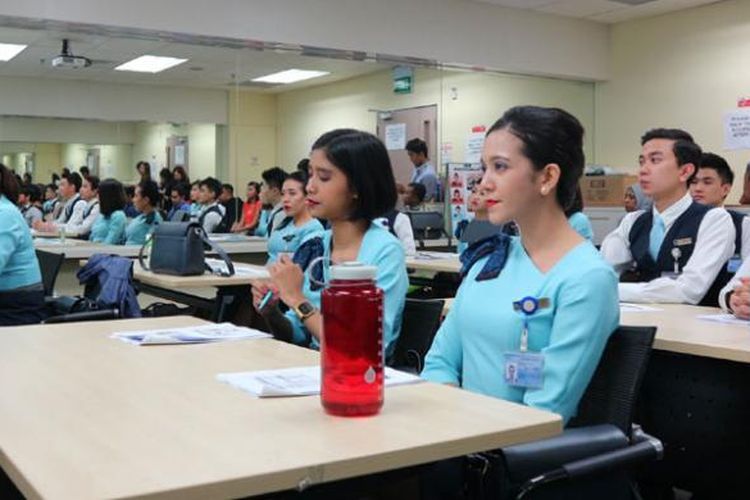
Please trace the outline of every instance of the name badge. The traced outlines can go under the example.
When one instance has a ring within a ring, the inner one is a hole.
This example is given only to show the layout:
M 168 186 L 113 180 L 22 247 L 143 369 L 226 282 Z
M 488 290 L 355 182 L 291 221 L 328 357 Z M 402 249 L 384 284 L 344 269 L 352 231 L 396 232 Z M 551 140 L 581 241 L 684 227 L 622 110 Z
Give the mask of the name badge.
M 736 255 L 735 255 L 728 261 L 726 270 L 730 273 L 735 274 L 738 270 L 742 263 L 742 260 L 740 256 Z
M 693 244 L 693 240 L 690 236 L 685 238 L 677 239 L 673 240 L 673 245 L 677 247 L 682 246 L 692 245 Z
M 504 354 L 504 379 L 507 384 L 516 387 L 531 389 L 538 389 L 543 387 L 544 356 L 538 353 L 524 352 L 508 352 Z

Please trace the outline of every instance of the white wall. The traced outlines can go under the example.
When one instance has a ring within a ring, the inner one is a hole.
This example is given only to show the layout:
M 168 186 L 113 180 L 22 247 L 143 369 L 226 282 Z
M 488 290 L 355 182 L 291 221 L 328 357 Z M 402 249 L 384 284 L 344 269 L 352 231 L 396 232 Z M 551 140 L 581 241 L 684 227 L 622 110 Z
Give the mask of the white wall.
M 13 115 L 88 119 L 114 121 L 135 121 L 139 120 L 158 121 L 227 123 L 227 92 L 222 90 L 179 88 L 164 86 L 124 85 L 90 81 L 34 78 L 0 77 L 0 115 Z
M 746 63 L 750 47 L 750 1 L 736 0 L 721 2 L 668 15 L 618 24 L 612 28 L 612 79 L 596 86 L 596 155 L 599 162 L 635 172 L 640 149 L 639 138 L 647 129 L 655 127 L 679 127 L 688 130 L 704 149 L 724 156 L 733 168 L 737 178 L 728 201 L 736 202 L 740 196 L 744 166 L 750 158 L 750 151 L 724 151 L 722 119 L 725 112 L 735 109 L 738 97 L 750 96 L 750 67 Z
M 26 0 L 22 2 L 4 2 L 0 9 L 1 15 L 167 31 L 183 33 L 268 41 L 427 58 L 443 62 L 482 66 L 511 72 L 589 79 L 603 79 L 608 77 L 608 27 L 602 24 L 464 0 L 214 0 L 209 6 L 202 0 L 121 1 L 117 0 Z
M 215 175 L 216 157 L 216 126 L 212 124 L 190 124 L 178 125 L 167 123 L 141 123 L 136 126 L 132 157 L 133 161 L 129 169 L 125 174 L 124 180 L 136 179 L 134 165 L 141 160 L 147 161 L 151 164 L 152 178 L 157 178 L 159 170 L 167 166 L 166 149 L 167 139 L 171 136 L 188 136 L 189 174 L 190 178 L 202 178 Z

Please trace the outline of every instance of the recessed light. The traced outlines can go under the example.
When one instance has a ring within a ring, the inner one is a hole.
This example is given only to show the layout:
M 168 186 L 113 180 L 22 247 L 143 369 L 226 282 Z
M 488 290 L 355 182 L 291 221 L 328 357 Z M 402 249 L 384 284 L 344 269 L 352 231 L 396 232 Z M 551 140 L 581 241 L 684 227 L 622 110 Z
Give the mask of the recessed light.
M 0 43 L 0 61 L 9 61 L 17 55 L 27 47 L 27 45 L 20 44 L 16 44 Z
M 302 70 L 298 69 L 291 69 L 252 79 L 253 82 L 276 83 L 283 84 L 287 84 L 327 75 L 331 73 L 324 71 Z
M 144 55 L 127 62 L 116 67 L 115 70 L 124 71 L 142 72 L 153 73 L 157 73 L 173 67 L 188 61 L 188 59 L 184 59 L 149 55 Z

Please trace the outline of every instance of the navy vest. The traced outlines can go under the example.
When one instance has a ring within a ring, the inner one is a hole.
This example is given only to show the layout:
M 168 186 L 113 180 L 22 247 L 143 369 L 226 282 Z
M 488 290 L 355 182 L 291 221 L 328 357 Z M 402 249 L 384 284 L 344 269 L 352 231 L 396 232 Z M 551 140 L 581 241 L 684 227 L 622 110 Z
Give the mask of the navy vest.
M 629 234 L 630 249 L 637 266 L 638 281 L 650 281 L 661 276 L 662 272 L 673 272 L 675 259 L 672 255 L 673 248 L 679 248 L 681 256 L 677 259 L 680 271 L 684 268 L 691 256 L 697 240 L 698 229 L 705 215 L 712 207 L 693 202 L 675 221 L 665 235 L 655 263 L 649 252 L 650 233 L 653 220 L 653 212 L 649 210 L 645 212 L 636 219 Z M 732 276 L 726 270 L 726 265 L 722 265 L 719 274 L 698 305 L 705 306 L 718 306 L 718 296 L 719 292 Z
M 65 218 L 66 222 L 69 221 L 73 214 L 76 205 L 80 202 L 86 203 L 86 201 L 79 197 L 74 201 L 75 202 L 69 204 L 65 209 Z
M 731 217 L 735 227 L 736 232 L 735 245 L 735 255 L 742 255 L 742 237 L 743 221 L 746 216 L 745 214 L 731 210 L 727 210 Z

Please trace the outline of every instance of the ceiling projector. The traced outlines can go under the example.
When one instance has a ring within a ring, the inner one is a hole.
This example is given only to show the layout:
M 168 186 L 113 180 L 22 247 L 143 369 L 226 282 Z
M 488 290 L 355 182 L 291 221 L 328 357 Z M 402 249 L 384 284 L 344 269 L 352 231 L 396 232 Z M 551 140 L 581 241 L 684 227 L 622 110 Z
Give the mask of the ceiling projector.
M 62 43 L 62 52 L 51 60 L 51 64 L 54 68 L 67 69 L 71 69 L 75 70 L 87 67 L 91 65 L 92 61 L 86 57 L 74 55 L 70 50 L 68 40 L 64 39 Z

